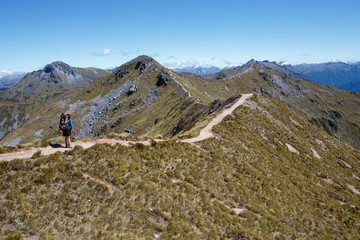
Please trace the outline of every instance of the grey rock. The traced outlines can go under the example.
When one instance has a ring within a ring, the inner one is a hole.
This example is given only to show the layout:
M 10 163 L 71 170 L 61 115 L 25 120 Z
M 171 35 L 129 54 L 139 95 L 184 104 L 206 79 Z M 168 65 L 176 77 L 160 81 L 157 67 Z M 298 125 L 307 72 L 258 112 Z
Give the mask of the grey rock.
M 120 69 L 119 70 L 116 74 L 116 80 L 118 81 L 122 78 L 127 74 L 129 73 L 128 68 L 126 65 L 125 67 L 124 67 Z
M 131 108 L 135 107 L 136 103 L 136 101 L 135 100 L 131 101 L 131 103 L 129 105 L 130 109 Z
M 297 90 L 302 91 L 303 89 L 300 85 L 296 84 L 295 87 Z
M 34 136 L 39 137 L 43 136 L 42 135 L 43 129 L 40 130 L 34 133 Z
M 62 100 L 63 101 L 60 101 L 55 105 L 61 108 L 65 108 L 66 104 L 66 102 Z
M 3 144 L 3 146 L 15 146 L 19 144 L 24 137 L 20 136 L 19 136 L 15 138 L 11 140 L 10 140 Z
M 138 91 L 138 88 L 134 85 L 132 85 L 129 90 L 128 89 L 127 95 L 130 95 Z
M 262 88 L 261 87 L 260 92 L 265 94 L 272 98 L 272 95 L 270 91 L 264 88 Z
M 82 101 L 78 100 L 74 103 L 69 105 L 69 109 L 66 111 L 71 114 L 72 113 L 76 111 L 77 107 L 84 103 L 86 101 Z
M 170 84 L 171 78 L 170 74 L 165 71 L 163 67 L 159 73 L 157 77 L 157 79 L 156 86 L 158 87 L 162 86 L 166 86 Z
M 82 117 L 81 121 L 82 125 L 82 129 L 81 127 L 78 132 L 75 136 L 76 139 L 80 138 L 87 137 L 94 132 L 93 127 L 101 118 L 103 112 L 110 107 L 113 103 L 115 97 L 115 99 L 124 94 L 131 85 L 133 85 L 133 81 L 129 79 L 124 83 L 117 88 L 108 92 L 107 94 L 102 97 L 98 96 L 92 100 L 93 106 L 89 109 L 92 109 L 86 115 Z M 93 122 L 91 126 L 90 127 L 89 122 Z
M 126 127 L 128 128 L 125 128 L 124 132 L 134 134 L 136 133 L 136 131 L 130 127 Z
M 259 72 L 259 74 L 265 77 L 268 77 L 268 74 L 262 69 L 260 69 Z
M 118 110 L 119 109 L 124 105 L 122 104 L 124 103 L 120 102 L 116 104 L 115 103 L 113 110 L 114 111 Z
M 111 126 L 111 128 L 113 128 L 119 125 L 120 123 L 121 125 L 122 119 L 120 116 Z

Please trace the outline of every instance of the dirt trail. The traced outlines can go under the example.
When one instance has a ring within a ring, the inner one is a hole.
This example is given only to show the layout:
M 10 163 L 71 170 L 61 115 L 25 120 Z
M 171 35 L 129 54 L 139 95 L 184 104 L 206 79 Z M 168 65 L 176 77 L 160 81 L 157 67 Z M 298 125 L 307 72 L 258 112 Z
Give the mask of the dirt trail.
M 235 109 L 241 105 L 249 98 L 254 94 L 243 94 L 239 100 L 234 104 L 230 107 L 224 110 L 217 115 L 206 127 L 201 130 L 199 136 L 193 138 L 181 140 L 181 142 L 183 142 L 192 143 L 204 140 L 210 138 L 215 137 L 212 131 L 212 128 L 217 124 L 221 122 L 227 115 L 232 114 L 232 113 Z
M 192 143 L 204 140 L 210 138 L 215 137 L 212 131 L 213 126 L 221 122 L 226 116 L 230 114 L 238 107 L 243 104 L 246 100 L 250 98 L 253 94 L 243 94 L 240 99 L 236 102 L 230 107 L 224 110 L 217 115 L 205 128 L 201 130 L 199 136 L 194 138 L 179 140 L 182 142 Z M 71 149 L 64 148 L 60 145 L 55 145 L 57 146 L 52 146 L 35 148 L 25 149 L 14 152 L 8 153 L 0 154 L 0 161 L 9 161 L 15 159 L 27 159 L 32 157 L 37 151 L 41 151 L 41 155 L 49 155 L 58 151 L 64 152 Z M 136 143 L 141 143 L 145 145 L 149 145 L 151 143 L 148 141 L 130 141 L 114 139 L 95 139 L 97 140 L 83 141 L 78 141 L 71 143 L 72 147 L 77 146 L 81 146 L 85 149 L 89 148 L 96 144 L 100 144 L 107 143 L 112 145 L 118 143 L 125 146 L 129 146 Z M 163 140 L 159 139 L 158 142 Z

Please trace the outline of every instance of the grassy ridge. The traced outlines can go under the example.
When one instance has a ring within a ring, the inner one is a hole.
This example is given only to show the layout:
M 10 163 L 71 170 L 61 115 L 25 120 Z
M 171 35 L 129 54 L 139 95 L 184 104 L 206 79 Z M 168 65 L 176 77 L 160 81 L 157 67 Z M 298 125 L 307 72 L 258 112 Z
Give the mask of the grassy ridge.
M 194 145 L 172 141 L 153 143 L 150 147 L 138 143 L 131 147 L 103 145 L 96 145 L 86 150 L 76 147 L 71 151 L 25 161 L 2 162 L 0 166 L 0 227 L 3 238 L 13 236 L 39 234 L 45 239 L 152 239 L 157 236 L 163 239 L 354 239 L 359 236 L 360 220 L 359 216 L 360 198 L 348 185 L 359 189 L 360 152 L 341 142 L 315 127 L 275 100 L 257 95 L 247 106 L 239 107 L 234 115 L 226 117 L 214 130 L 221 139 L 209 139 Z M 286 144 L 291 145 L 298 153 L 291 152 Z M 5 230 L 12 226 L 13 230 Z

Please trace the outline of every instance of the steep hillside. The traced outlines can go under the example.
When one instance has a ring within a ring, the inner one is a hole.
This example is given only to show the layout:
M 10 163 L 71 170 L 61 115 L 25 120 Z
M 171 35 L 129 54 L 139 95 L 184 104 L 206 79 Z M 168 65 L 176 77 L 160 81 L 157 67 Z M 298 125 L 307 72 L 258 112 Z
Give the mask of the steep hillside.
M 228 78 L 233 77 L 238 74 L 239 74 L 239 70 L 243 70 L 246 69 L 245 66 L 248 66 L 252 64 L 257 64 L 266 67 L 266 68 L 281 72 L 293 77 L 304 80 L 309 80 L 304 74 L 297 69 L 295 68 L 291 65 L 286 64 L 284 65 L 280 65 L 275 62 L 271 62 L 267 60 L 263 61 L 257 61 L 253 59 L 248 62 L 242 66 L 237 67 L 229 69 L 225 69 L 214 74 L 209 74 L 207 77 L 211 78 L 220 79 Z
M 98 144 L 86 150 L 76 146 L 72 151 L 26 160 L 14 160 L 10 162 L 0 162 L 0 235 L 6 238 L 36 237 L 47 239 L 334 239 L 357 239 L 360 234 L 359 210 L 360 206 L 360 152 L 315 127 L 279 101 L 264 95 L 259 95 L 235 111 L 235 115 L 226 117 L 214 130 L 218 137 L 193 144 L 172 141 L 153 143 L 149 147 L 139 144 L 129 147 L 118 145 Z
M 135 137 L 145 138 L 186 137 L 196 135 L 201 127 L 218 111 L 225 105 L 234 101 L 240 94 L 255 92 L 262 93 L 281 101 L 316 126 L 326 131 L 330 134 L 360 149 L 360 97 L 358 93 L 339 90 L 315 83 L 298 79 L 253 61 L 241 67 L 222 71 L 211 78 L 199 76 L 189 73 L 177 73 L 162 66 L 152 58 L 145 56 L 141 56 L 115 69 L 110 75 L 91 83 L 87 88 L 46 93 L 32 98 L 22 98 L 0 102 L 0 108 L 7 114 L 0 115 L 0 144 L 13 145 L 56 136 L 56 131 L 60 113 L 66 111 L 70 112 L 74 121 L 76 131 L 75 138 L 93 137 L 105 135 L 128 138 Z
M 327 62 L 329 63 L 311 64 L 307 64 L 295 65 L 294 67 L 300 71 L 312 81 L 333 87 L 345 90 L 351 91 L 355 91 L 360 92 L 360 88 L 358 86 L 360 82 L 360 67 L 359 63 L 355 64 L 351 64 L 340 62 Z
M 252 61 L 250 62 L 238 69 L 225 70 L 212 77 L 220 80 L 227 84 L 229 89 L 234 89 L 239 92 L 256 92 L 265 94 L 273 98 L 281 101 L 299 114 L 307 119 L 316 126 L 323 129 L 332 135 L 340 139 L 349 143 L 360 150 L 360 94 L 336 89 L 323 85 L 307 81 L 303 81 L 289 76 L 283 73 L 267 68 Z M 222 75 L 224 77 L 218 78 Z
M 37 139 L 54 137 L 57 133 L 57 127 L 60 113 L 66 111 L 71 114 L 76 131 L 75 138 L 93 137 L 108 134 L 125 137 L 171 137 L 185 130 L 189 129 L 197 122 L 204 120 L 236 99 L 236 94 L 229 94 L 224 83 L 217 84 L 216 90 L 212 87 L 207 90 L 207 85 L 214 85 L 216 81 L 203 79 L 197 81 L 196 77 L 192 78 L 185 78 L 177 73 L 163 67 L 152 58 L 145 56 L 141 56 L 115 69 L 113 73 L 97 81 L 91 83 L 89 87 L 77 90 L 57 91 L 58 98 L 49 97 L 55 92 L 41 95 L 42 102 L 36 98 L 24 104 L 20 97 L 16 102 L 5 101 L 0 102 L 0 106 L 6 114 L 0 117 L 0 130 L 4 134 L 0 144 L 11 145 L 33 141 Z M 25 111 L 17 111 L 19 105 L 28 107 Z M 35 112 L 33 108 L 34 100 L 38 101 L 36 105 L 40 107 Z M 19 123 L 13 127 L 18 118 L 22 121 L 21 128 Z M 24 120 L 22 114 L 27 114 Z
M 80 88 L 89 85 L 91 82 L 96 80 L 109 74 L 109 72 L 104 70 L 93 68 L 75 68 L 68 65 L 62 62 L 55 62 L 45 66 L 42 70 L 36 71 L 26 74 L 20 83 L 9 89 L 2 91 L 0 96 L 0 100 L 16 98 L 24 96 L 29 96 L 35 94 L 42 94 L 53 91 L 67 89 Z

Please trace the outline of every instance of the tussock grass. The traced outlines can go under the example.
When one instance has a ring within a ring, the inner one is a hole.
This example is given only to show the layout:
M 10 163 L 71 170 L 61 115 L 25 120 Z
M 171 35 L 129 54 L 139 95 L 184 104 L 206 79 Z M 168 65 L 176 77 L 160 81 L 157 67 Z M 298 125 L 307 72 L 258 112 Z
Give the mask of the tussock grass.
M 341 142 L 315 127 L 278 102 L 262 96 L 253 97 L 253 107 L 240 107 L 213 129 L 222 139 L 211 138 L 193 145 L 174 141 L 152 142 L 150 146 L 137 144 L 127 147 L 121 145 L 97 144 L 88 149 L 76 146 L 73 150 L 29 160 L 16 160 L 0 163 L 0 224 L 17 222 L 23 225 L 18 230 L 24 237 L 36 233 L 47 239 L 122 239 L 153 239 L 156 233 L 162 239 L 254 239 L 356 239 L 359 235 L 359 196 L 346 187 L 348 183 L 360 189 L 358 178 L 360 167 L 360 152 Z M 291 144 L 299 153 L 291 153 L 285 143 Z M 329 184 L 323 180 L 325 175 L 337 184 Z M 310 148 L 315 149 L 322 158 L 316 158 Z M 234 210 L 239 208 L 247 209 L 238 215 Z M 296 120 L 302 127 L 292 124 L 290 118 Z M 340 165 L 341 161 L 348 163 L 352 168 Z M 0 235 L 7 236 L 1 229 Z M 340 206 L 339 200 L 346 203 Z M 324 144 L 317 143 L 319 138 Z

